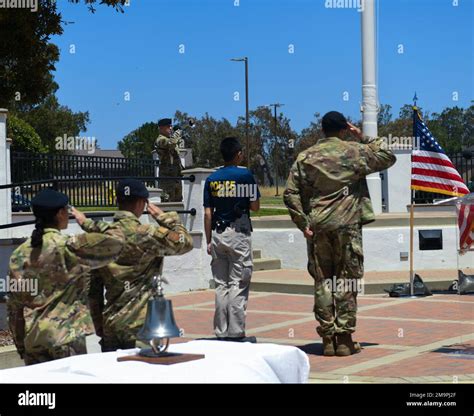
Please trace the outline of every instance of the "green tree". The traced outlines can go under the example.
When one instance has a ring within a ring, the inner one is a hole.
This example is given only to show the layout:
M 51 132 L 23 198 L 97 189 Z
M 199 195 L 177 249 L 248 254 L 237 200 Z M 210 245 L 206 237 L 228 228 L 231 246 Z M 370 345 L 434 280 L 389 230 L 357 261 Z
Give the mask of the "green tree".
M 27 110 L 14 110 L 14 113 L 30 124 L 39 135 L 44 146 L 51 153 L 59 152 L 56 148 L 56 137 L 77 137 L 81 132 L 86 131 L 86 127 L 89 122 L 89 112 L 74 112 L 66 106 L 60 105 L 55 95 L 49 95 L 40 105 L 32 107 Z
M 224 137 L 236 134 L 236 130 L 227 119 L 217 120 L 210 116 L 206 113 L 203 117 L 199 119 L 195 118 L 184 112 L 176 111 L 174 118 L 174 125 L 187 126 L 189 119 L 193 119 L 194 123 L 194 127 L 184 128 L 183 140 L 180 146 L 192 149 L 194 165 L 196 166 L 212 168 L 222 165 L 222 160 L 219 149 L 220 142 Z M 159 133 L 157 122 L 147 122 L 124 137 L 118 144 L 119 150 L 127 157 L 136 157 L 151 158 L 155 143 Z
M 14 101 L 24 106 L 37 104 L 41 102 L 56 89 L 52 74 L 55 69 L 55 65 L 59 58 L 59 50 L 57 46 L 50 42 L 52 36 L 63 34 L 63 26 L 62 15 L 57 11 L 56 0 L 38 0 L 38 12 L 32 13 L 29 8 L 0 8 L 0 107 L 11 108 Z M 100 0 L 100 4 L 105 4 L 113 7 L 117 10 L 122 11 L 126 0 Z M 83 0 L 92 12 L 95 10 L 93 6 L 97 0 Z M 74 3 L 78 3 L 82 0 L 68 0 Z
M 47 149 L 43 146 L 39 136 L 31 125 L 13 115 L 9 115 L 7 118 L 7 137 L 12 139 L 11 151 L 16 152 L 44 153 Z
M 239 117 L 237 124 L 237 134 L 244 148 L 244 158 L 243 165 L 247 166 L 247 157 L 250 157 L 250 168 L 257 177 L 260 183 L 263 183 L 265 175 L 271 184 L 273 182 L 276 174 L 280 179 L 288 175 L 290 164 L 294 154 L 294 150 L 297 139 L 297 134 L 291 129 L 290 120 L 281 113 L 277 114 L 277 120 L 276 125 L 271 107 L 263 106 L 249 112 L 249 142 L 250 148 L 248 152 L 246 148 L 245 121 L 245 117 Z M 262 163 L 266 163 L 269 175 L 264 171 Z
M 428 121 L 428 126 L 433 135 L 447 153 L 452 153 L 459 152 L 473 145 L 474 145 L 474 106 L 471 105 L 467 110 L 456 106 L 451 108 L 445 108 L 440 114 L 436 113 L 432 114 L 432 120 Z
M 184 139 L 186 147 L 190 147 L 193 152 L 193 162 L 194 166 L 212 168 L 223 165 L 222 158 L 220 152 L 220 142 L 224 137 L 237 135 L 237 129 L 225 118 L 218 120 L 206 113 L 200 118 L 194 118 L 184 112 L 176 111 L 174 118 L 176 124 L 183 126 L 187 125 L 190 118 L 194 119 L 194 127 L 185 129 Z
M 155 142 L 159 134 L 159 128 L 157 122 L 146 122 L 138 128 L 127 134 L 123 139 L 118 142 L 118 148 L 126 158 L 144 158 L 148 159 L 152 158 L 152 154 Z
M 299 135 L 295 151 L 296 155 L 306 149 L 314 145 L 320 139 L 324 137 L 322 130 L 322 118 L 320 113 L 315 113 L 314 118 L 311 122 L 309 126 L 303 129 Z

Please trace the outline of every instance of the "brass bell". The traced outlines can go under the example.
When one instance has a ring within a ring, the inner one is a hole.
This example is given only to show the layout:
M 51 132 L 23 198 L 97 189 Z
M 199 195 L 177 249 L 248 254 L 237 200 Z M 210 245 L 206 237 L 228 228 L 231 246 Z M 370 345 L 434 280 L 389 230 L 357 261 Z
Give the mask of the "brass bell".
M 142 349 L 139 354 L 143 356 L 152 357 L 161 356 L 165 355 L 169 345 L 170 338 L 176 337 L 180 337 L 180 331 L 176 324 L 172 308 L 172 302 L 164 298 L 162 284 L 164 278 L 155 276 L 153 286 L 153 298 L 148 301 L 145 321 L 143 326 L 137 334 L 137 338 L 142 341 L 150 344 L 151 349 Z

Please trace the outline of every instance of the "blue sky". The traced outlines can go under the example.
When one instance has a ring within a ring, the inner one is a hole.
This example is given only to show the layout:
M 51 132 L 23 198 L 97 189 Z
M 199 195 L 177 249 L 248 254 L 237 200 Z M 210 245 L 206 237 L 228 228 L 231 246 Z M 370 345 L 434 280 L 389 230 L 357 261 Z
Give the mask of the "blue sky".
M 250 108 L 275 102 L 285 103 L 282 112 L 291 119 L 291 125 L 297 132 L 309 125 L 315 112 L 323 113 L 336 109 L 358 120 L 361 91 L 360 13 L 355 9 L 329 9 L 325 7 L 326 0 L 242 0 L 235 6 L 235 0 L 131 0 L 123 15 L 105 6 L 97 6 L 94 15 L 83 4 L 74 5 L 64 0 L 57 0 L 64 19 L 75 23 L 66 26 L 63 35 L 52 40 L 62 49 L 55 76 L 60 87 L 58 94 L 61 103 L 77 111 L 89 111 L 91 119 L 86 135 L 95 137 L 102 148 L 116 148 L 117 141 L 143 123 L 172 115 L 178 109 L 199 117 L 207 112 L 217 118 L 226 118 L 233 122 L 244 113 L 244 64 L 229 61 L 231 57 L 249 56 Z M 400 106 L 411 101 L 414 91 L 418 93 L 419 105 L 426 110 L 439 111 L 448 106 L 469 106 L 473 96 L 473 0 L 459 0 L 458 6 L 453 6 L 454 0 L 378 0 L 378 49 L 379 101 L 392 105 L 395 116 Z M 234 91 L 240 91 L 240 101 L 234 101 Z M 349 101 L 343 101 L 343 92 L 349 92 Z M 179 45 L 185 45 L 185 54 L 179 53 Z M 453 92 L 458 92 L 458 101 L 453 101 Z M 129 102 L 124 99 L 127 91 L 131 94 Z M 398 53 L 399 45 L 403 45 L 404 54 Z M 289 45 L 294 45 L 294 53 L 289 53 Z M 70 53 L 71 44 L 75 46 L 75 54 Z

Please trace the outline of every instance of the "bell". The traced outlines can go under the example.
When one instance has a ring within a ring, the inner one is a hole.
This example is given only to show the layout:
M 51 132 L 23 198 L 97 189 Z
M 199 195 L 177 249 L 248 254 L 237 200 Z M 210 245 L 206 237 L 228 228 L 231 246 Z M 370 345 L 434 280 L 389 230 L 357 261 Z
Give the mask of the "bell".
M 148 301 L 146 318 L 143 326 L 137 334 L 137 338 L 142 341 L 150 344 L 151 349 L 140 350 L 140 355 L 150 357 L 165 355 L 169 345 L 169 338 L 180 337 L 180 331 L 176 324 L 172 308 L 172 302 L 164 297 L 161 283 L 163 279 L 155 277 L 153 298 Z

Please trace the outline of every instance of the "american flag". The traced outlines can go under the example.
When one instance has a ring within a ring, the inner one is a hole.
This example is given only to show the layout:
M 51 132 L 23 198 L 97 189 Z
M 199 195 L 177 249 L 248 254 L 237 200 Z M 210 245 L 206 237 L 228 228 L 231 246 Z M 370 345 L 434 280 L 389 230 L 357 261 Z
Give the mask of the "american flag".
M 458 224 L 460 232 L 460 253 L 466 252 L 470 248 L 474 241 L 474 199 L 471 195 L 460 199 L 458 206 L 459 213 L 458 218 Z
M 412 154 L 412 166 L 411 189 L 437 193 L 453 196 L 464 196 L 470 192 L 460 175 L 440 145 L 432 135 L 428 128 L 422 120 L 419 113 L 415 107 L 414 112 L 414 134 L 417 139 L 417 145 L 413 147 Z

